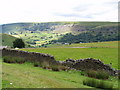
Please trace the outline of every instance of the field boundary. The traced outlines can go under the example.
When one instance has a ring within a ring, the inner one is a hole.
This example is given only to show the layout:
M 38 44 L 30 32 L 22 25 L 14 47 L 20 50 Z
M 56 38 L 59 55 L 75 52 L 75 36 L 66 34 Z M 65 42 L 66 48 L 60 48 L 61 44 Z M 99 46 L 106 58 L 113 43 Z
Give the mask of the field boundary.
M 117 75 L 119 71 L 120 70 L 116 70 L 112 68 L 110 67 L 112 66 L 103 63 L 102 61 L 91 58 L 77 60 L 73 60 L 69 59 L 65 61 L 56 61 L 54 57 L 55 56 L 53 56 L 46 54 L 34 52 L 30 52 L 17 50 L 7 49 L 3 48 L 2 51 L 2 55 L 3 57 L 6 56 L 21 58 L 22 58 L 26 61 L 34 63 L 36 63 L 36 62 L 42 65 L 43 63 L 45 67 L 48 66 L 52 66 L 50 67 L 54 66 L 58 66 L 57 67 L 61 66 L 65 66 L 71 68 L 69 69 L 84 70 L 82 71 L 89 70 L 103 70 L 107 72 L 112 75 Z

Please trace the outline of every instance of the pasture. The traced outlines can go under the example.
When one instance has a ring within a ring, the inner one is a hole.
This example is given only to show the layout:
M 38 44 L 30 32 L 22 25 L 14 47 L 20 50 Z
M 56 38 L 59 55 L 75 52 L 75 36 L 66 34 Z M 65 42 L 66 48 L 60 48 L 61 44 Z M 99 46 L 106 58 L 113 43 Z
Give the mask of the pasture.
M 82 75 L 81 76 L 81 72 L 75 71 L 67 71 L 69 72 L 63 71 L 57 72 L 36 67 L 32 67 L 34 66 L 30 63 L 20 64 L 11 64 L 3 63 L 2 72 L 2 88 L 93 88 L 85 85 L 83 85 L 83 80 L 88 79 L 90 78 Z M 115 86 L 113 87 L 116 88 L 118 87 L 118 82 L 116 77 L 110 77 L 109 79 L 104 82 L 111 83 Z
M 90 77 L 84 76 L 83 76 L 81 71 L 70 70 L 66 71 L 58 71 L 58 72 L 50 70 L 39 68 L 41 67 L 34 67 L 32 63 L 29 63 L 27 62 L 23 64 L 12 64 L 4 63 L 3 61 L 2 68 L 2 88 L 94 88 L 89 86 L 83 85 L 83 81 L 86 79 L 90 79 Z M 88 48 L 70 48 L 73 47 L 84 47 L 87 43 L 83 44 L 72 44 L 69 48 L 68 45 L 57 47 L 59 46 L 48 48 L 30 48 L 20 49 L 20 50 L 32 52 L 37 52 L 49 54 L 54 56 L 56 60 L 60 60 L 62 61 L 68 59 L 68 58 L 77 60 L 79 59 L 92 58 L 99 59 L 105 63 L 105 64 L 109 64 L 112 63 L 112 65 L 111 66 L 116 69 L 120 69 L 118 66 L 118 46 L 117 48 L 118 43 L 116 42 L 103 42 L 99 44 L 97 42 L 95 46 L 89 43 L 88 44 L 89 45 L 85 47 L 92 46 L 94 47 Z M 113 87 L 116 88 L 118 87 L 118 81 L 117 77 L 110 76 L 110 78 L 106 80 L 104 80 L 105 82 L 113 84 Z M 0 60 L 2 60 L 1 58 Z
M 36 52 L 49 54 L 54 56 L 56 60 L 60 60 L 62 61 L 68 59 L 68 58 L 76 60 L 80 59 L 91 58 L 99 59 L 105 63 L 105 64 L 109 64 L 112 63 L 112 67 L 117 69 L 118 67 L 118 42 L 116 41 L 114 42 L 109 42 L 93 43 L 76 44 L 61 46 L 55 46 L 52 48 L 53 47 L 49 48 L 36 48 L 38 49 L 34 48 L 23 49 L 21 50 L 32 52 Z M 84 46 L 88 47 L 93 46 L 90 48 L 70 48 L 73 47 L 86 47 Z

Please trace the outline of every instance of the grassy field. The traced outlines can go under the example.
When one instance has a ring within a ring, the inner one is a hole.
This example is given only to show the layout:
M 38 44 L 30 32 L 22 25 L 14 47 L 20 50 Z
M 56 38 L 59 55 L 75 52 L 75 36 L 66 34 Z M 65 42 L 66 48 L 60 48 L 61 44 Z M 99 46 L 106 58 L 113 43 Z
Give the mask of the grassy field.
M 50 70 L 46 70 L 41 68 L 35 67 L 33 67 L 33 65 L 29 63 L 21 64 L 11 64 L 3 63 L 3 65 L 2 70 L 3 68 L 2 75 L 2 81 L 3 79 L 2 86 L 4 88 L 93 88 L 88 86 L 83 85 L 82 81 L 89 78 L 87 77 L 83 76 L 79 73 L 81 72 L 76 71 L 72 71 L 64 72 L 66 71 L 55 72 Z M 118 86 L 117 78 L 115 78 L 111 77 L 108 81 L 107 79 L 106 82 L 114 84 L 114 88 L 117 88 Z
M 39 68 L 35 67 L 34 68 L 32 64 L 21 64 L 23 65 L 17 64 L 11 64 L 3 63 L 3 88 L 6 87 L 10 88 L 9 87 L 19 88 L 23 87 L 21 88 L 57 88 L 61 87 L 64 88 L 66 87 L 73 88 L 77 87 L 75 88 L 81 87 L 86 88 L 87 86 L 82 85 L 82 80 L 86 78 L 87 77 L 80 76 L 80 73 L 76 72 L 73 73 L 71 72 L 72 73 L 68 72 L 70 73 L 64 72 L 55 72 Z M 10 83 L 13 83 L 11 86 Z
M 87 43 L 84 44 L 76 44 L 70 45 L 68 48 L 68 45 L 64 46 L 65 47 L 60 47 L 58 48 L 57 46 L 53 48 L 45 48 L 29 49 L 31 48 L 27 49 L 22 49 L 22 50 L 31 52 L 35 52 L 46 53 L 54 56 L 56 60 L 63 60 L 61 61 L 68 59 L 68 58 L 78 60 L 76 59 L 92 58 L 99 59 L 105 63 L 105 64 L 109 64 L 112 63 L 112 67 L 117 69 L 118 67 L 118 43 L 117 41 L 115 42 L 107 42 L 95 43 L 95 45 L 92 43 L 88 43 L 89 44 L 87 45 Z M 70 48 L 73 47 L 84 47 L 84 46 L 88 47 L 86 46 L 92 46 L 92 48 Z
M 60 48 L 67 47 L 95 47 L 108 48 L 118 48 L 118 44 L 120 41 L 112 41 L 108 42 L 103 42 L 89 43 L 82 43 L 78 44 L 80 43 L 76 44 L 67 45 L 61 44 L 62 45 L 58 44 L 50 45 L 48 46 L 52 48 L 56 47 Z
M 83 80 L 88 79 L 90 78 L 85 76 L 84 76 L 80 74 L 82 72 L 76 71 L 63 71 L 57 72 L 40 68 L 38 67 L 34 67 L 33 64 L 29 63 L 21 64 L 13 64 L 3 63 L 2 66 L 2 87 L 5 88 L 93 88 L 85 85 L 83 85 Z M 46 53 L 54 56 L 56 60 L 65 60 L 69 58 L 77 60 L 77 59 L 92 58 L 98 59 L 102 60 L 105 64 L 109 64 L 112 63 L 112 67 L 117 69 L 118 67 L 118 46 L 117 48 L 118 43 L 116 42 L 104 42 L 97 44 L 94 46 L 93 45 L 93 43 L 85 44 L 72 44 L 69 48 L 68 45 L 60 47 L 57 46 L 53 48 L 33 48 L 20 49 L 22 50 L 31 52 L 35 52 Z M 116 77 L 112 77 L 112 76 L 107 80 L 104 81 L 106 82 L 111 83 L 115 86 L 113 87 L 116 88 L 118 87 L 118 80 Z M 94 47 L 90 48 L 71 48 L 74 47 L 84 47 L 83 45 L 89 45 L 85 47 L 91 46 L 93 46 Z
M 0 39 L 2 43 L 1 42 L 2 46 L 8 46 L 13 47 L 13 42 L 16 38 L 17 40 L 17 38 L 7 34 L 1 34 L 0 32 Z

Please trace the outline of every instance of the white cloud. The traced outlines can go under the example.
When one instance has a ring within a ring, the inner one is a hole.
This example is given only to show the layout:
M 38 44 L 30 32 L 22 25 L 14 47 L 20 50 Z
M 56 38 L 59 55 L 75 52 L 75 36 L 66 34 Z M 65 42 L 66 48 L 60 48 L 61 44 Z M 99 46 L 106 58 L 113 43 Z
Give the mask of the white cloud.
M 61 21 L 117 21 L 118 19 L 118 10 L 117 12 L 118 7 L 117 6 L 118 0 L 1 0 L 0 7 L 1 11 L 0 16 L 0 24 L 7 23 L 24 22 L 36 22 Z

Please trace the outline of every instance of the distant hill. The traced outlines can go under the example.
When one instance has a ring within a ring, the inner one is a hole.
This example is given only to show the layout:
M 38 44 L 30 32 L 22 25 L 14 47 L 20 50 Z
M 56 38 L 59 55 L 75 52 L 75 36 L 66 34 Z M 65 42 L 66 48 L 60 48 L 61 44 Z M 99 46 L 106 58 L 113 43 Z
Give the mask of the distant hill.
M 17 38 L 7 34 L 0 34 L 0 37 L 2 37 L 1 41 L 2 39 L 2 46 L 8 46 L 13 47 L 13 42 L 16 38 L 17 40 Z
M 62 37 L 57 40 L 52 40 L 52 42 L 57 43 L 55 42 L 68 43 L 84 43 L 95 42 L 110 41 L 116 41 L 120 39 L 119 36 L 118 28 L 118 24 L 116 23 L 111 23 L 113 22 L 109 23 L 94 23 L 96 22 L 91 23 L 85 22 L 87 23 L 81 23 L 83 24 L 77 23 L 79 24 L 74 24 L 73 28 L 72 26 L 71 28 L 72 32 L 70 33 L 66 33 L 68 34 L 63 35 L 63 37 Z
M 2 26 L 2 32 L 5 33 L 15 32 L 28 31 L 52 31 L 56 33 L 63 33 L 68 32 L 75 33 L 87 31 L 91 30 L 95 29 L 94 30 L 98 28 L 102 28 L 102 26 L 104 30 L 104 27 L 108 27 L 108 28 L 110 27 L 117 26 L 117 22 L 47 22 L 45 23 L 20 23 L 4 24 Z M 61 31 L 63 32 L 60 32 Z
M 116 22 L 47 22 L 45 23 L 17 23 L 5 24 L 1 25 L 2 29 L 2 33 L 10 34 L 10 35 L 24 39 L 28 44 L 35 46 L 41 46 L 43 44 L 48 44 L 52 41 L 59 40 L 55 42 L 69 42 L 70 40 L 74 40 L 70 43 L 82 42 L 86 42 L 109 41 L 113 41 L 117 40 L 118 36 L 118 23 Z M 72 37 L 71 39 L 68 37 Z M 94 38 L 96 39 L 93 39 Z M 91 40 L 88 40 L 89 39 Z

